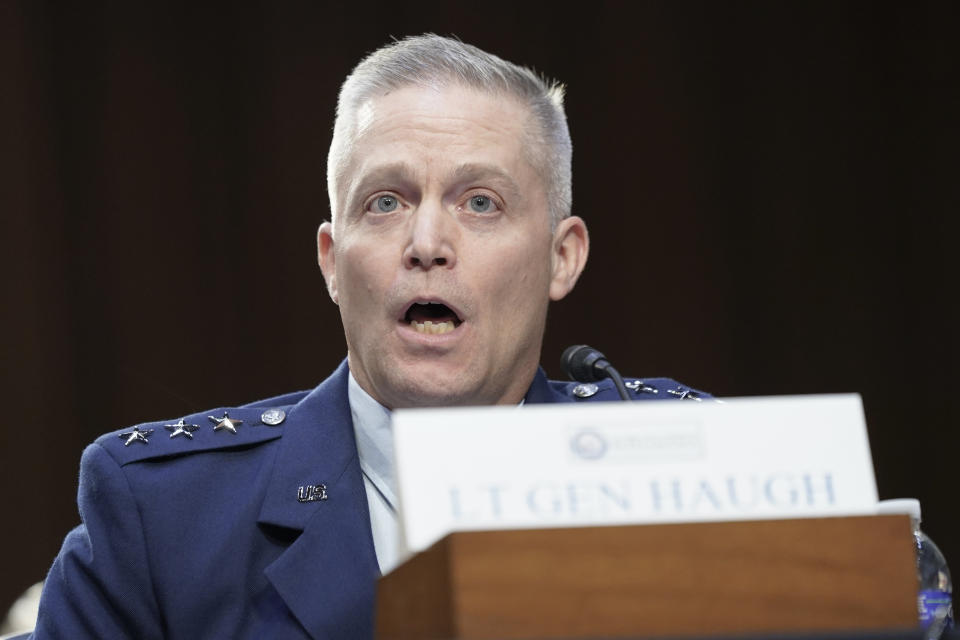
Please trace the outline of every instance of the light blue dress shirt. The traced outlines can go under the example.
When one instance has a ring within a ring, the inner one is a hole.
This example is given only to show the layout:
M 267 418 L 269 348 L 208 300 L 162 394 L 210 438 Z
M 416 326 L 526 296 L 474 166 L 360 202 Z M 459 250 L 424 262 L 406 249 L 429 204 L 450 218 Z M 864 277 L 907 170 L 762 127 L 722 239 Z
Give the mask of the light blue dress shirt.
M 397 492 L 393 453 L 393 437 L 390 411 L 379 403 L 360 387 L 351 373 L 348 384 L 348 396 L 362 474 L 368 502 L 375 550 L 381 573 L 386 574 L 395 567 L 399 559 L 399 523 L 397 513 Z

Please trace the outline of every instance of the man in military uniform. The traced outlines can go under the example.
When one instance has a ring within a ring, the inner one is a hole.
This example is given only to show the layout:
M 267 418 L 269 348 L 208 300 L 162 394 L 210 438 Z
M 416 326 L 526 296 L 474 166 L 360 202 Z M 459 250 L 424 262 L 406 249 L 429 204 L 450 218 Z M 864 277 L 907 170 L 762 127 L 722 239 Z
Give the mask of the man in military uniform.
M 84 523 L 68 535 L 47 579 L 35 634 L 37 638 L 370 638 L 375 579 L 395 562 L 396 518 L 389 411 L 405 407 L 510 404 L 616 399 L 613 387 L 548 381 L 538 365 L 548 305 L 572 290 L 587 260 L 588 236 L 584 221 L 571 214 L 571 144 L 562 105 L 562 90 L 527 70 L 457 41 L 430 35 L 393 43 L 364 59 L 342 85 L 328 164 L 328 187 L 333 219 L 318 228 L 318 259 L 331 298 L 340 308 L 348 349 L 346 361 L 317 388 L 239 407 L 224 407 L 103 435 L 83 453 L 78 504 Z M 693 392 L 668 380 L 632 381 L 628 384 L 636 399 L 691 397 Z

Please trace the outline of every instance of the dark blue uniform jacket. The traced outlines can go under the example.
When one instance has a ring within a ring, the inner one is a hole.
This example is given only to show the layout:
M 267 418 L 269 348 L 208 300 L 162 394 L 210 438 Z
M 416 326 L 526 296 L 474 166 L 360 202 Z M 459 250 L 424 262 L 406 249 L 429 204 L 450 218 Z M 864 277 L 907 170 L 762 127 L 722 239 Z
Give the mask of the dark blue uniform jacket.
M 82 457 L 78 501 L 83 524 L 70 532 L 47 577 L 34 638 L 160 639 L 325 638 L 341 640 L 372 637 L 375 582 L 379 574 L 372 538 L 366 495 L 356 449 L 347 392 L 348 370 L 345 363 L 313 391 L 289 394 L 237 408 L 221 408 L 185 417 L 183 423 L 200 425 L 191 438 L 171 436 L 164 423 L 138 425 L 148 442 L 115 432 L 104 435 L 86 449 Z M 549 381 L 540 370 L 525 397 L 528 403 L 578 401 L 574 383 Z M 646 379 L 647 388 L 632 383 L 637 399 L 681 398 L 687 389 L 668 379 Z M 327 501 L 299 502 L 299 488 L 322 483 L 327 489 Z M 577 392 L 589 401 L 617 399 L 616 391 L 605 381 L 592 396 L 581 387 Z M 243 421 L 232 434 L 227 428 L 214 431 L 208 416 L 220 418 L 226 411 L 231 419 Z M 287 419 L 272 427 L 261 419 L 267 409 L 283 409 Z

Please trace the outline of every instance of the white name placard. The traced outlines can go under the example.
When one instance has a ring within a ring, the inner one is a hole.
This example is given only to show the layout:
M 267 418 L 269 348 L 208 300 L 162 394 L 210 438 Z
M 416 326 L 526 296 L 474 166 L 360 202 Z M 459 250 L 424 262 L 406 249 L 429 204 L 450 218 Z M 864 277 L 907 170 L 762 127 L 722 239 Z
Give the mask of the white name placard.
M 689 401 L 577 404 L 395 411 L 393 418 L 403 551 L 421 551 L 451 531 L 826 516 L 876 513 L 877 493 L 861 400 L 857 394 L 729 399 L 722 403 Z

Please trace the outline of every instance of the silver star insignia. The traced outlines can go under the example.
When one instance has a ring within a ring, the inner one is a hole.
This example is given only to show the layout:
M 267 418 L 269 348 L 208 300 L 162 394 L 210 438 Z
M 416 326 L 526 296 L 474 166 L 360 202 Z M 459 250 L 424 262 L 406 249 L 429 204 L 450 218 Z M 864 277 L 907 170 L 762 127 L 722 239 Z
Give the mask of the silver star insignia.
M 667 392 L 683 400 L 692 400 L 700 402 L 702 401 L 700 394 L 692 390 L 679 387 L 676 389 L 669 389 Z
M 208 419 L 214 423 L 214 431 L 225 429 L 235 434 L 237 433 L 236 427 L 243 423 L 243 420 L 237 419 L 229 419 L 228 412 L 224 411 L 224 416 L 221 418 L 216 418 L 212 416 L 208 416 Z
M 148 436 L 155 430 L 153 429 L 140 430 L 139 427 L 135 426 L 132 431 L 119 434 L 119 438 L 126 438 L 125 446 L 129 446 L 132 442 L 139 441 L 148 444 Z
M 193 424 L 185 424 L 184 419 L 181 418 L 177 423 L 173 424 L 164 425 L 164 428 L 171 431 L 170 438 L 173 438 L 181 434 L 186 436 L 191 439 L 193 438 L 192 431 L 199 429 L 199 425 Z
M 643 381 L 639 380 L 624 383 L 626 387 L 638 393 L 642 393 L 643 392 L 656 394 L 658 393 L 658 389 L 650 385 L 646 385 Z

